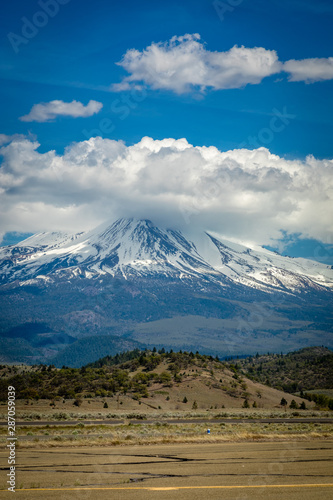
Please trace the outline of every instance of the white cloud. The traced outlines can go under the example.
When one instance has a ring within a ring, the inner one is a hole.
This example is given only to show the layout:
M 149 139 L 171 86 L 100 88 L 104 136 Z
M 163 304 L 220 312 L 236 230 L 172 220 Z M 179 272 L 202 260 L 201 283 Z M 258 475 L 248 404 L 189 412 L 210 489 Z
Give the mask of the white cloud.
M 304 81 L 307 83 L 311 83 L 319 81 L 329 80 L 333 79 L 333 56 L 328 58 L 315 58 L 299 60 L 290 60 L 284 63 L 283 70 L 290 74 L 289 81 Z
M 29 122 L 35 121 L 40 122 L 47 122 L 52 120 L 59 116 L 69 116 L 74 118 L 81 117 L 88 117 L 99 112 L 104 107 L 102 103 L 92 100 L 85 106 L 81 102 L 73 100 L 72 102 L 65 102 L 61 100 L 54 100 L 47 103 L 40 103 L 34 105 L 28 115 L 20 117 L 20 121 Z
M 323 80 L 333 79 L 333 58 L 291 60 L 284 63 L 280 62 L 276 50 L 268 50 L 262 47 L 247 48 L 243 46 L 239 47 L 236 45 L 226 52 L 208 51 L 200 40 L 200 34 L 187 34 L 179 37 L 175 36 L 166 42 L 153 43 L 141 51 L 134 49 L 127 50 L 119 64 L 129 73 L 120 83 L 111 85 L 111 90 L 117 92 L 149 85 L 152 89 L 170 90 L 178 94 L 189 92 L 197 89 L 203 92 L 208 89 L 217 90 L 236 88 L 241 88 L 249 84 L 259 84 L 264 78 L 284 71 L 290 74 L 289 81 L 304 81 L 308 83 Z
M 5 144 L 7 144 L 12 141 L 17 140 L 17 141 L 26 139 L 26 136 L 22 134 L 14 134 L 12 135 L 0 134 L 0 146 L 2 146 Z
M 15 141 L 0 149 L 3 160 L 0 172 L 0 182 L 2 231 L 34 232 L 48 230 L 86 230 L 105 220 L 112 222 L 119 217 L 149 218 L 166 226 L 190 229 L 198 227 L 219 232 L 225 236 L 265 244 L 281 237 L 281 230 L 327 241 L 332 239 L 333 225 L 331 214 L 333 191 L 332 160 L 318 160 L 311 156 L 303 160 L 287 160 L 271 153 L 265 147 L 254 150 L 241 149 L 223 152 L 214 147 L 194 147 L 185 140 L 165 139 L 160 141 L 147 137 L 132 146 L 127 146 L 122 142 L 97 137 L 69 146 L 61 156 L 52 151 L 38 153 L 39 144 L 28 140 Z
M 124 78 L 120 84 L 113 85 L 112 90 L 117 91 L 126 90 L 132 87 L 137 82 L 141 82 L 155 89 L 171 90 L 179 94 L 186 92 L 194 88 L 202 90 L 209 88 L 216 90 L 242 87 L 248 84 L 259 84 L 264 77 L 280 72 L 281 68 L 276 52 L 259 47 L 249 48 L 235 46 L 225 52 L 209 52 L 201 42 L 199 34 L 189 34 L 179 37 L 174 36 L 166 43 L 153 43 L 141 52 L 134 49 L 128 50 L 119 63 L 130 75 Z

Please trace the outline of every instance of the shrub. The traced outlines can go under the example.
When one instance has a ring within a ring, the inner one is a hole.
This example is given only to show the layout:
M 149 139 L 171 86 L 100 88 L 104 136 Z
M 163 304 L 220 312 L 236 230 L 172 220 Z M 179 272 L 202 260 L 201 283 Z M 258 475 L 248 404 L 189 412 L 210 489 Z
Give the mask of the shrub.
M 161 373 L 159 377 L 159 382 L 165 385 L 170 385 L 172 379 L 171 374 L 165 371 Z

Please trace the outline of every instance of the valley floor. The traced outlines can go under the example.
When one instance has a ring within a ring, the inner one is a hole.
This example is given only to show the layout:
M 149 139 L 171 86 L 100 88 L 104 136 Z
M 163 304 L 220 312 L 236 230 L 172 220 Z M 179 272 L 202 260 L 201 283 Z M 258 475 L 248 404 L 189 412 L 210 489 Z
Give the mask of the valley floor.
M 207 495 L 214 500 L 225 498 L 232 500 L 243 498 L 250 500 L 287 498 L 291 500 L 327 500 L 333 492 L 332 468 L 333 462 L 333 440 L 316 439 L 311 442 L 288 440 L 278 443 L 267 442 L 219 443 L 214 445 L 206 435 L 206 442 L 201 444 L 137 446 L 106 446 L 41 449 L 37 450 L 23 449 L 18 454 L 16 492 L 19 498 L 27 500 L 33 499 L 54 500 L 67 498 L 88 499 L 98 496 L 101 500 L 112 498 L 116 500 L 185 499 L 201 499 Z M 8 496 L 8 492 L 0 491 L 0 497 Z M 1 450 L 0 456 L 5 459 L 6 452 Z M 3 474 L 1 488 L 6 488 Z

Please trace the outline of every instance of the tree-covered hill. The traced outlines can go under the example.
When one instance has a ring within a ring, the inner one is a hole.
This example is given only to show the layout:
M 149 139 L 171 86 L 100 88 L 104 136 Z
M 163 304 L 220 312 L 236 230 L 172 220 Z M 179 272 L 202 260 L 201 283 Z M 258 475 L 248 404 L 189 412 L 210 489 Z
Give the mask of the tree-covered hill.
M 290 397 L 285 393 L 249 379 L 241 371 L 240 363 L 221 361 L 216 357 L 189 352 L 167 352 L 163 349 L 143 350 L 136 349 L 111 356 L 107 356 L 80 368 L 63 367 L 59 369 L 53 365 L 17 366 L 0 365 L 0 399 L 6 402 L 8 385 L 15 386 L 17 399 L 34 400 L 51 400 L 52 405 L 61 405 L 70 402 L 78 406 L 91 399 L 98 400 L 116 408 L 120 398 L 133 409 L 142 404 L 150 408 L 161 409 L 199 409 L 248 407 L 263 408 L 284 407 L 288 404 L 292 408 L 304 408 L 305 404 L 300 397 Z M 308 403 L 307 407 L 314 406 Z
M 244 375 L 248 376 L 252 379 L 290 393 L 298 393 L 318 389 L 333 389 L 333 352 L 325 347 L 309 347 L 283 355 L 284 354 L 276 354 L 258 355 L 239 360 L 237 360 L 237 364 Z

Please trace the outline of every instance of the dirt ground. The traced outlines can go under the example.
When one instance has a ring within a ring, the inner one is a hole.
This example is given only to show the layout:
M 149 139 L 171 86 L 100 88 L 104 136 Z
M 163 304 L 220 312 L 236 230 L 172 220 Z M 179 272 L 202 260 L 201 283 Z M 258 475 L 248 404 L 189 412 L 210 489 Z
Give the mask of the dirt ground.
M 318 440 L 309 442 L 294 442 L 234 443 L 133 446 L 55 448 L 51 449 L 17 449 L 16 490 L 19 499 L 65 500 L 69 499 L 86 500 L 95 498 L 120 500 L 173 499 L 203 499 L 205 495 L 214 500 L 225 498 L 229 500 L 271 499 L 306 500 L 333 498 L 333 440 Z M 6 470 L 2 467 L 0 487 L 6 489 Z M 6 463 L 7 451 L 0 451 L 2 465 Z M 0 498 L 8 498 L 10 492 L 2 490 Z

